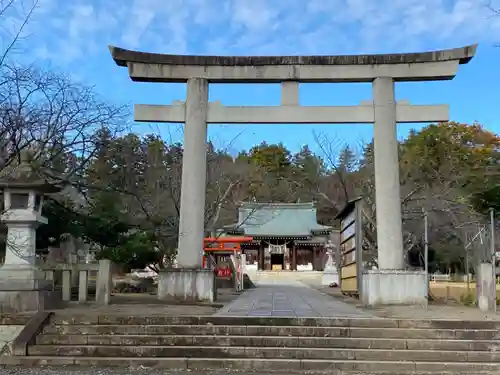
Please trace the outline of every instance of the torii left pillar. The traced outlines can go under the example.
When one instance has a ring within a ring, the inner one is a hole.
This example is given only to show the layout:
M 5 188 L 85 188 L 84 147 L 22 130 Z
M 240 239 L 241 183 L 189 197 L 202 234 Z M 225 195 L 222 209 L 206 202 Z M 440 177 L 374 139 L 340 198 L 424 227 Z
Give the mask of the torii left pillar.
M 164 269 L 160 274 L 158 286 L 158 298 L 162 300 L 168 300 L 190 302 L 214 302 L 216 296 L 215 275 L 213 271 L 203 268 L 203 246 L 205 217 L 206 171 L 207 127 L 208 97 L 208 81 L 203 78 L 190 78 L 187 83 L 187 97 L 185 111 L 184 144 L 182 170 L 179 234 L 177 261 L 177 268 Z

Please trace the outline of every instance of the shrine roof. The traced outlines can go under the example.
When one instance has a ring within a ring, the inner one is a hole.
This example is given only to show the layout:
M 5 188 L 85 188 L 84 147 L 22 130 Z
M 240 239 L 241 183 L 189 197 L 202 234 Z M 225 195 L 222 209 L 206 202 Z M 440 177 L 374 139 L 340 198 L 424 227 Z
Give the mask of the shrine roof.
M 467 64 L 476 53 L 477 44 L 458 48 L 425 52 L 360 55 L 331 55 L 309 56 L 216 56 L 194 55 L 180 55 L 153 53 L 129 50 L 113 46 L 109 46 L 112 57 L 117 65 L 126 67 L 128 62 L 135 63 L 192 66 L 255 66 L 278 65 L 359 65 L 427 63 L 457 60 L 462 64 Z
M 243 203 L 239 208 L 239 217 L 237 223 L 225 228 L 242 231 L 245 235 L 252 236 L 294 236 L 307 237 L 318 232 L 325 232 L 329 233 L 332 229 L 331 227 L 318 224 L 316 214 L 317 210 L 315 205 L 312 201 L 311 203 Z

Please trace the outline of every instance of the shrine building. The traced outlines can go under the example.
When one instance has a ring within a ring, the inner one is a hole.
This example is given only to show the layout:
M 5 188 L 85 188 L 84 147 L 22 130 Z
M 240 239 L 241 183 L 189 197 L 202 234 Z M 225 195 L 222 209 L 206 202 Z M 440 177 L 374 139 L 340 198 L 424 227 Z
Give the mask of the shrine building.
M 317 210 L 315 204 L 311 203 L 242 203 L 239 209 L 238 222 L 225 227 L 221 231 L 223 236 L 244 236 L 253 237 L 252 241 L 241 245 L 241 249 L 246 256 L 247 265 L 256 265 L 258 270 L 305 270 L 322 271 L 325 263 L 326 246 L 332 231 L 332 227 L 322 225 L 317 223 Z

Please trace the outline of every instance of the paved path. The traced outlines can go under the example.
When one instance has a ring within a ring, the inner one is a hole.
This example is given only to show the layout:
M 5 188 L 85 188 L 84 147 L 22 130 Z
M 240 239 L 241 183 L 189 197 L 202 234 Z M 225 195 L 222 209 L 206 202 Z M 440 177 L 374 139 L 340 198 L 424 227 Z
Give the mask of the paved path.
M 332 297 L 324 294 L 298 281 L 287 280 L 286 283 L 277 281 L 272 284 L 269 283 L 257 285 L 255 289 L 251 289 L 245 292 L 236 299 L 214 314 L 218 316 L 261 316 L 300 317 L 371 317 L 371 315 L 360 311 L 354 307 Z

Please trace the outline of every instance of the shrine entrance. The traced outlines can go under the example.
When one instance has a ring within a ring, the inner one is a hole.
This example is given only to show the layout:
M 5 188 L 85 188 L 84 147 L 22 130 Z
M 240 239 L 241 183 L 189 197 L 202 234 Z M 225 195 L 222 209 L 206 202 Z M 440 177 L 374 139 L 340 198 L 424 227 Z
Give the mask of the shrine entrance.
M 460 48 L 419 53 L 328 56 L 211 56 L 162 54 L 133 51 L 110 46 L 112 56 L 117 65 L 127 68 L 130 78 L 138 82 L 187 82 L 186 100 L 168 105 L 135 105 L 134 121 L 147 122 L 184 123 L 184 135 L 178 247 L 177 260 L 179 267 L 193 274 L 194 280 L 204 280 L 200 256 L 205 228 L 205 210 L 207 163 L 207 124 L 357 124 L 366 123 L 373 124 L 373 157 L 374 163 L 378 270 L 370 270 L 363 280 L 369 288 L 369 304 L 402 304 L 427 303 L 427 274 L 407 271 L 403 238 L 398 150 L 397 123 L 449 122 L 449 107 L 445 105 L 413 105 L 406 101 L 396 99 L 395 84 L 402 82 L 449 80 L 455 77 L 460 64 L 466 64 L 475 56 L 476 44 Z M 315 208 L 305 209 L 299 218 L 289 213 L 297 210 L 296 205 L 275 207 L 267 203 L 266 208 L 254 216 L 248 206 L 239 212 L 238 224 L 231 227 L 234 235 L 250 236 L 259 243 L 252 246 L 259 248 L 260 268 L 266 266 L 268 253 L 263 243 L 274 237 L 284 241 L 293 241 L 291 269 L 297 269 L 297 248 L 317 243 L 324 246 L 325 241 L 317 238 L 331 229 L 316 223 Z M 337 83 L 341 82 L 369 82 L 372 86 L 372 98 L 353 106 L 302 106 L 299 99 L 300 84 L 305 83 Z M 214 83 L 281 83 L 281 102 L 279 106 L 226 106 L 218 102 L 209 102 L 209 86 Z M 177 281 L 167 288 L 169 294 L 180 300 L 195 299 L 211 286 L 198 282 L 183 286 L 185 273 L 170 270 L 161 274 Z M 313 251 L 313 257 L 317 257 L 320 252 Z M 277 217 L 272 215 L 272 211 L 277 211 Z
M 270 242 L 264 241 L 265 245 L 265 252 L 269 254 L 266 256 L 269 269 L 275 271 L 280 271 L 289 268 L 288 259 L 285 260 L 285 254 L 288 254 L 287 242 L 285 242 L 278 240 L 273 240 L 274 244 Z M 288 266 L 287 268 L 286 263 Z
M 270 258 L 272 270 L 281 270 L 285 269 L 285 261 L 284 254 L 271 254 L 271 256 Z

